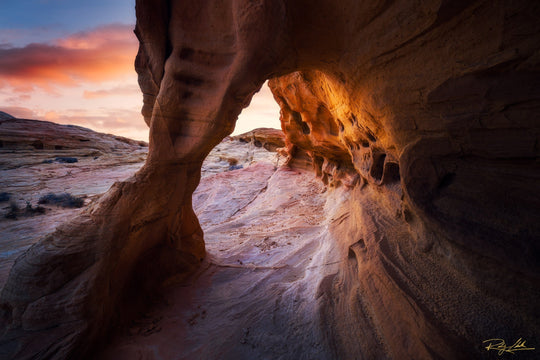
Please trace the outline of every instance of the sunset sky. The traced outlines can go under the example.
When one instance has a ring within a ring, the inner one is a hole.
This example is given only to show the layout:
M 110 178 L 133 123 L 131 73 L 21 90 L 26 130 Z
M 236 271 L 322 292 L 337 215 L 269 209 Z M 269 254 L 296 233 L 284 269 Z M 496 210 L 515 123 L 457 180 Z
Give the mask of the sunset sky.
M 138 43 L 133 31 L 135 21 L 134 0 L 2 0 L 0 15 L 0 110 L 17 117 L 44 120 L 65 124 L 75 124 L 96 130 L 144 140 L 148 140 L 148 129 L 140 113 L 142 98 L 133 64 L 137 51 Z M 279 127 L 279 109 L 266 85 L 252 100 L 250 107 L 241 114 L 234 133 L 238 134 L 256 127 Z

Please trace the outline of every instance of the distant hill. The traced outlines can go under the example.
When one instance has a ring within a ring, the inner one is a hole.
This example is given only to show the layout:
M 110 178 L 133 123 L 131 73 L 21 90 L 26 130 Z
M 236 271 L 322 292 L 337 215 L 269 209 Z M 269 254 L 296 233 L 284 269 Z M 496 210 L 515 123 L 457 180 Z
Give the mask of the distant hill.
M 15 117 L 7 113 L 0 111 L 0 120 L 4 120 L 15 119 Z
M 105 153 L 117 151 L 135 149 L 148 146 L 147 142 L 134 140 L 124 137 L 110 134 L 100 133 L 83 127 L 72 125 L 63 125 L 45 121 L 24 119 L 20 119 L 4 112 L 0 112 L 0 149 L 23 150 L 23 149 L 48 150 L 66 150 L 87 149 L 96 150 Z

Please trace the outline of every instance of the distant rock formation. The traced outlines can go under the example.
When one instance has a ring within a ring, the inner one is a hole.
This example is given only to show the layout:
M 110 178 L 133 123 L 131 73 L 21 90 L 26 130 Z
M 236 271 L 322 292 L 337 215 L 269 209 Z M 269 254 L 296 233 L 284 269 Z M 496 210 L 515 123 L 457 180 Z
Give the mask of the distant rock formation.
M 0 120 L 7 120 L 14 119 L 16 118 L 11 115 L 7 113 L 0 111 Z
M 105 330 L 137 315 L 137 310 L 168 276 L 195 269 L 205 254 L 203 233 L 192 208 L 191 196 L 198 183 L 202 162 L 211 149 L 232 131 L 236 117 L 267 78 L 275 77 L 272 87 L 282 110 L 282 119 L 293 166 L 295 156 L 305 166 L 311 162 L 326 183 L 352 188 L 343 202 L 343 217 L 329 228 L 343 262 L 338 272 L 316 283 L 321 325 L 327 335 L 322 345 L 333 358 L 478 358 L 486 354 L 481 341 L 491 338 L 513 339 L 520 337 L 532 344 L 539 344 L 540 244 L 538 161 L 540 92 L 539 60 L 540 38 L 539 3 L 532 1 L 430 1 L 420 2 L 296 1 L 225 1 L 219 2 L 138 0 L 136 33 L 141 43 L 135 66 L 144 98 L 143 116 L 150 127 L 150 153 L 146 164 L 134 177 L 113 187 L 100 203 L 31 248 L 15 264 L 0 298 L 4 331 L 0 344 L 7 358 L 81 358 L 107 337 Z
M 115 135 L 98 133 L 92 130 L 83 127 L 72 125 L 62 125 L 46 121 L 19 119 L 5 113 L 0 113 L 0 148 L 7 149 L 24 149 L 51 150 L 61 150 L 92 149 L 106 153 L 111 153 L 116 150 L 122 150 L 135 149 L 148 146 L 147 142 L 134 140 L 124 137 Z
M 269 151 L 276 151 L 281 148 L 285 147 L 285 139 L 283 131 L 277 129 L 265 128 L 259 128 L 243 134 L 238 135 L 233 137 L 233 139 L 248 143 L 253 143 L 254 146 L 258 147 L 262 147 Z

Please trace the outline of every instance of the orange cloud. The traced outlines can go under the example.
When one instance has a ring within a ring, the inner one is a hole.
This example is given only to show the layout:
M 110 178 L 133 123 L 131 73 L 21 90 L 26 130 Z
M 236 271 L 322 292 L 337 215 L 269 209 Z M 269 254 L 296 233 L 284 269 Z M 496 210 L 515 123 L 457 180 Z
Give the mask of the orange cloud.
M 137 49 L 138 43 L 131 26 L 123 25 L 109 25 L 86 32 L 79 33 L 66 38 L 57 40 L 52 44 L 31 44 L 21 48 L 9 47 L 0 47 L 0 87 L 8 85 L 18 92 L 30 92 L 36 87 L 40 87 L 48 91 L 52 91 L 55 85 L 61 85 L 76 86 L 86 81 L 95 83 L 118 78 L 135 73 L 133 64 Z

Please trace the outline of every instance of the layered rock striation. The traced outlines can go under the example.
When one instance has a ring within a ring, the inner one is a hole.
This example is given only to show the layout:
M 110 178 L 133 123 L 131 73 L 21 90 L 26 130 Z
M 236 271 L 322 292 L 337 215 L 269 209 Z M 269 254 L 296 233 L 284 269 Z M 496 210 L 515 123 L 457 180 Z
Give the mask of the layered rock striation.
M 111 154 L 116 152 L 135 151 L 149 146 L 145 141 L 138 141 L 120 136 L 108 134 L 98 133 L 86 128 L 74 125 L 62 125 L 44 121 L 25 119 L 19 119 L 0 111 L 0 150 L 5 151 L 38 150 L 45 150 L 42 152 L 64 150 L 73 152 L 79 150 L 84 151 L 95 150 L 94 156 L 99 156 L 105 154 Z
M 540 250 L 538 243 L 540 228 L 535 212 L 540 206 L 538 151 L 540 5 L 529 1 L 429 1 L 425 2 L 289 1 L 137 1 L 137 33 L 141 46 L 135 63 L 144 100 L 143 114 L 150 129 L 150 153 L 145 166 L 131 179 L 113 187 L 103 199 L 77 219 L 36 244 L 16 261 L 1 296 L 4 353 L 12 357 L 62 358 L 87 355 L 109 328 L 136 315 L 135 294 L 153 294 L 166 277 L 194 269 L 205 254 L 203 232 L 192 208 L 191 195 L 199 183 L 201 163 L 210 150 L 232 131 L 237 116 L 266 79 L 274 77 L 270 85 L 282 110 L 282 122 L 292 166 L 313 166 L 326 184 L 350 189 L 337 205 L 343 216 L 328 228 L 332 248 L 344 261 L 335 272 L 314 283 L 326 358 L 477 358 L 486 354 L 481 342 L 488 338 L 522 338 L 538 344 Z

